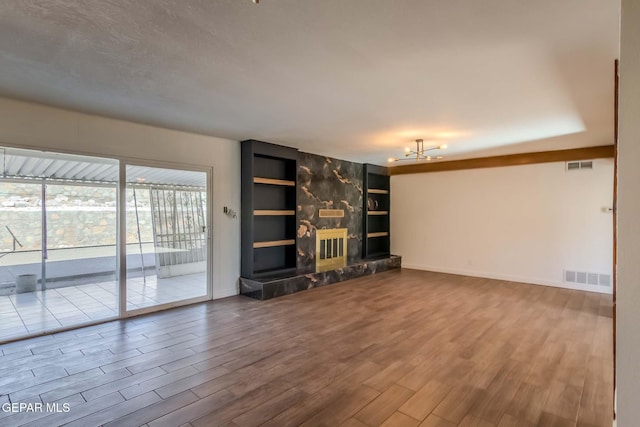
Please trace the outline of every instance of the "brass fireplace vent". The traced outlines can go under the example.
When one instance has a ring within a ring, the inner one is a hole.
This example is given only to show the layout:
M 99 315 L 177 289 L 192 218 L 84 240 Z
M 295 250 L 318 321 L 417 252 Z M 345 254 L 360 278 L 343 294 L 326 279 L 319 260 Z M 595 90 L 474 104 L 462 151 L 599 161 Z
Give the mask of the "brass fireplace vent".
M 346 267 L 347 255 L 347 234 L 348 230 L 345 227 L 340 229 L 321 229 L 316 231 L 316 272 L 331 270 Z

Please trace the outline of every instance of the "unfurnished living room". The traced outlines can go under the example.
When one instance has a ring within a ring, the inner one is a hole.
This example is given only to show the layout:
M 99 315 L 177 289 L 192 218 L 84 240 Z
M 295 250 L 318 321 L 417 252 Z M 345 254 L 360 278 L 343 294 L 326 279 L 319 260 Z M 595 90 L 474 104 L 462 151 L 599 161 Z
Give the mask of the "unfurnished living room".
M 209 426 L 488 427 L 531 426 L 634 427 L 640 425 L 640 70 L 640 2 L 632 0 L 449 1 L 419 0 L 7 0 L 0 2 L 0 426 Z

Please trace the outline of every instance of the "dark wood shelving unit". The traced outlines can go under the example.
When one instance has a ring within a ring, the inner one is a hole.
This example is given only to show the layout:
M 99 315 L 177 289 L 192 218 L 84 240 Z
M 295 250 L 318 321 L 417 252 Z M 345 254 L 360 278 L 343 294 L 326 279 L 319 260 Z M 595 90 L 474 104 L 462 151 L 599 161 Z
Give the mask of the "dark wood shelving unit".
M 241 142 L 242 171 L 241 244 L 241 268 L 242 278 L 258 278 L 262 276 L 296 271 L 296 249 L 297 163 L 298 153 L 296 149 L 276 145 L 256 140 L 249 140 Z
M 387 168 L 375 165 L 364 164 L 363 181 L 363 226 L 364 236 L 362 248 L 363 252 L 363 258 L 372 258 L 386 256 L 390 255 L 390 179 Z

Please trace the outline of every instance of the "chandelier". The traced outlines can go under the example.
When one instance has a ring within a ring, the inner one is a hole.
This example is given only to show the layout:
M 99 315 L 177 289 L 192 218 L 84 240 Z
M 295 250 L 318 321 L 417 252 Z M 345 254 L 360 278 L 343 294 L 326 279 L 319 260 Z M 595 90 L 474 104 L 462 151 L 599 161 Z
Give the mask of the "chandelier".
M 425 148 L 423 139 L 416 139 L 416 150 L 411 150 L 408 146 L 405 150 L 404 158 L 389 158 L 387 162 L 393 162 L 405 160 L 425 160 L 429 161 L 434 160 L 439 160 L 443 158 L 442 156 L 432 156 L 427 153 L 431 151 L 446 149 L 447 145 L 446 144 Z

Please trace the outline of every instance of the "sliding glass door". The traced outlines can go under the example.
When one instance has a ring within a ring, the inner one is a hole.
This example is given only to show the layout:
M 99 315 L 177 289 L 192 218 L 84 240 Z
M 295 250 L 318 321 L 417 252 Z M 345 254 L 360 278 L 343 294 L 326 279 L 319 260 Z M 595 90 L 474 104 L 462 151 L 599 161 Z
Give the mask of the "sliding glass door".
M 208 206 L 211 171 L 207 169 L 189 170 L 133 164 L 121 160 L 0 147 L 0 342 L 18 338 L 211 298 L 210 284 L 210 210 Z
M 117 196 L 118 160 L 0 147 L 0 246 L 0 341 L 93 322 L 118 316 L 119 286 L 116 279 Z
M 126 308 L 127 312 L 207 298 L 210 294 L 208 285 L 209 245 L 208 211 L 207 207 L 208 173 L 203 171 L 182 170 L 127 164 L 126 169 Z

